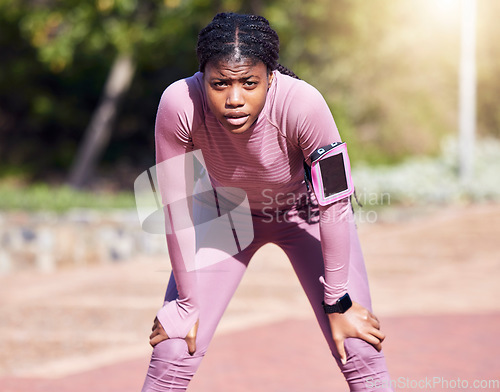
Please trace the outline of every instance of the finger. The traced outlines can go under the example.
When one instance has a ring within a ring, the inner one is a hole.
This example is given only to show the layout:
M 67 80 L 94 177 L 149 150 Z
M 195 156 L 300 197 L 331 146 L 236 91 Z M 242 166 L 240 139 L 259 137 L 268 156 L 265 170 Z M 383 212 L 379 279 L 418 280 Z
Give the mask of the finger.
M 159 322 L 156 327 L 150 335 L 150 339 L 158 335 L 161 335 L 166 337 L 167 340 L 169 337 L 167 333 L 166 333 L 164 329 Z
M 149 339 L 151 339 L 160 334 L 158 329 L 156 329 L 158 328 L 154 329 L 152 333 L 150 334 Z
M 383 342 L 386 336 L 383 332 L 378 329 L 375 329 L 374 331 L 373 329 L 371 333 L 381 341 L 379 342 Z
M 382 349 L 382 345 L 380 342 L 376 344 L 372 344 L 379 353 Z
M 196 349 L 196 343 L 195 338 L 191 337 L 186 337 L 186 340 L 185 338 L 188 347 L 188 351 L 190 355 L 193 355 L 195 353 Z
M 159 334 L 157 335 L 151 339 L 150 340 L 150 345 L 153 347 L 160 342 L 168 339 L 168 336 Z
M 344 346 L 344 339 L 342 338 L 338 339 L 334 339 L 335 344 L 340 357 L 340 360 L 343 365 L 345 365 L 347 361 L 346 356 L 346 354 Z
M 360 336 L 360 338 L 361 338 L 372 345 L 380 352 L 382 348 L 382 342 L 385 338 L 385 335 L 378 330 L 377 329 L 373 329 L 370 333 L 367 333 Z
M 370 312 L 370 316 L 376 320 L 378 322 L 380 322 L 377 316 L 374 314 Z
M 379 351 L 381 350 L 381 342 L 377 337 L 372 334 L 368 333 L 364 334 L 363 334 L 359 337 L 363 340 L 372 345 Z
M 370 313 L 370 324 L 377 329 L 380 329 L 380 322 L 379 320 L 374 314 Z
M 196 339 L 199 322 L 200 321 L 197 321 L 188 334 L 185 339 L 188 347 L 188 351 L 190 355 L 194 354 L 196 350 Z
M 152 328 L 152 332 L 153 331 L 157 328 L 158 324 L 158 320 L 159 319 L 155 318 Z

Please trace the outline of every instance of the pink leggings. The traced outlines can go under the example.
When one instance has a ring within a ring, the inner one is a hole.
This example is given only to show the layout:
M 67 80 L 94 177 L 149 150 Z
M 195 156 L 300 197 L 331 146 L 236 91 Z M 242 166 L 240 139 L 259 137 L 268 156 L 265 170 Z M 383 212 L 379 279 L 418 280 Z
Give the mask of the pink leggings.
M 319 224 L 310 224 L 303 220 L 296 222 L 281 220 L 265 221 L 261 218 L 253 217 L 255 237 L 252 244 L 236 255 L 197 271 L 200 297 L 200 312 L 195 355 L 189 355 L 186 342 L 182 339 L 168 339 L 156 345 L 153 351 L 147 375 L 142 391 L 185 391 L 201 362 L 218 324 L 252 257 L 257 250 L 266 243 L 273 243 L 281 247 L 287 255 L 309 300 L 329 347 L 349 386 L 351 391 L 368 391 L 370 385 L 388 385 L 389 378 L 383 353 L 379 352 L 369 344 L 359 339 L 351 338 L 344 341 L 348 360 L 346 365 L 341 364 L 332 338 L 328 320 L 321 305 L 324 293 L 324 289 L 318 278 L 324 274 L 323 258 L 319 236 Z M 348 292 L 353 300 L 371 310 L 371 304 L 368 282 L 363 258 L 354 221 L 351 219 L 351 245 Z M 176 285 L 172 274 L 166 293 L 165 299 L 169 301 L 177 297 Z M 378 387 L 377 391 L 391 390 Z

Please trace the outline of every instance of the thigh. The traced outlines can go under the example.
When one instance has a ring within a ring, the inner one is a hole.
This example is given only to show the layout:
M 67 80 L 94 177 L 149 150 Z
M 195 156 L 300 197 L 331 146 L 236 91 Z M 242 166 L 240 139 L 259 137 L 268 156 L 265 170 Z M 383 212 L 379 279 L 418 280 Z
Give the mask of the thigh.
M 323 299 L 324 289 L 319 281 L 319 277 L 324 275 L 324 263 L 319 231 L 319 224 L 309 224 L 305 221 L 295 225 L 287 225 L 279 233 L 279 238 L 276 243 L 285 251 L 304 289 L 310 300 L 319 300 L 320 306 Z M 363 256 L 356 227 L 352 219 L 349 226 L 350 233 L 349 272 L 349 277 L 348 288 L 351 298 L 365 307 L 371 310 L 371 302 L 368 279 Z
M 193 356 L 188 353 L 187 345 L 184 339 L 168 339 L 159 343 L 154 347 L 142 392 L 163 391 L 184 391 L 200 365 L 219 322 L 227 306 L 242 277 L 254 250 L 251 248 L 217 263 L 212 263 L 206 267 L 196 270 L 197 284 L 197 293 L 200 305 L 199 324 L 196 340 L 196 351 Z M 172 301 L 177 299 L 178 295 L 175 280 L 172 273 L 165 295 L 165 301 Z
M 342 366 L 334 344 L 328 319 L 321 305 L 324 297 L 324 289 L 318 278 L 324 274 L 324 264 L 319 233 L 319 224 L 310 224 L 303 222 L 296 225 L 284 225 L 277 237 L 277 243 L 287 254 L 312 307 L 321 329 L 333 355 L 350 386 L 351 391 L 360 391 L 367 390 L 367 382 L 371 380 L 389 379 L 384 356 L 371 345 L 360 339 L 350 338 L 345 341 L 345 347 L 348 359 L 347 364 Z M 348 291 L 353 300 L 371 310 L 371 301 L 367 276 L 362 253 L 354 221 L 352 221 L 350 227 L 350 250 Z
M 221 318 L 240 282 L 245 272 L 251 258 L 257 249 L 257 244 L 253 244 L 238 254 L 225 259 L 216 263 L 211 263 L 207 266 L 196 270 L 197 291 L 200 305 L 199 325 L 197 337 L 197 353 L 201 355 L 204 354 Z M 176 299 L 178 295 L 174 276 L 171 274 L 165 295 L 165 301 L 171 301 Z M 220 258 L 220 252 L 215 251 L 216 257 Z

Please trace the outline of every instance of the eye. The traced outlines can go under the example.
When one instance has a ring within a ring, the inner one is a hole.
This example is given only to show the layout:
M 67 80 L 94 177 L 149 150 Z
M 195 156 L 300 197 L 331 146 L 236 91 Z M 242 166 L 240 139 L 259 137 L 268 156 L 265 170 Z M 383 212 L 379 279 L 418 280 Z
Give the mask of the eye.
M 227 86 L 227 83 L 223 81 L 216 81 L 218 82 L 213 82 L 212 85 L 213 87 L 218 88 L 222 88 Z
M 258 82 L 254 81 L 248 81 L 248 79 L 245 83 L 245 86 L 248 87 L 252 88 L 257 86 Z

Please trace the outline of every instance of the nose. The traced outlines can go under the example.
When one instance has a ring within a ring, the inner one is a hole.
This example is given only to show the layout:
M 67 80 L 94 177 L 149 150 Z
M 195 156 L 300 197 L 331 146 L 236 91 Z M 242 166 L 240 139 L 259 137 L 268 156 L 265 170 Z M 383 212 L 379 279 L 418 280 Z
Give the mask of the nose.
M 229 89 L 226 101 L 226 106 L 231 107 L 240 107 L 244 105 L 245 101 L 243 92 L 241 88 L 237 86 L 233 86 Z

